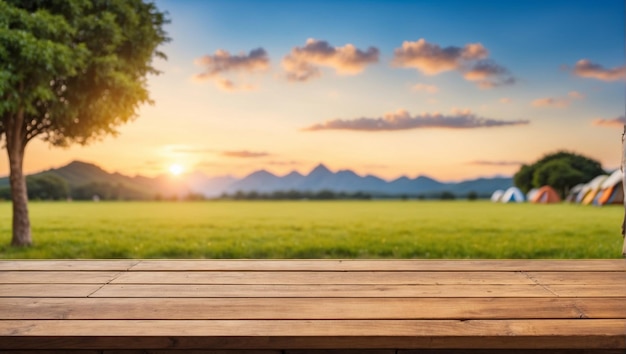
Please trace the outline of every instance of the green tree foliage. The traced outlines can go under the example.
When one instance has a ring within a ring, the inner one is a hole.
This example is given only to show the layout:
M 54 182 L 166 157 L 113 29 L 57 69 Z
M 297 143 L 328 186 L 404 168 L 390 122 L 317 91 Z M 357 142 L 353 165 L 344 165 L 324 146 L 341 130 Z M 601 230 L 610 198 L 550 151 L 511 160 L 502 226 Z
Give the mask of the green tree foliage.
M 289 190 L 287 191 L 276 191 L 268 193 L 260 193 L 256 191 L 238 191 L 231 195 L 223 193 L 220 198 L 223 199 L 246 200 L 301 200 L 305 199 L 316 200 L 330 200 L 339 199 L 343 200 L 347 199 L 362 200 L 368 200 L 372 198 L 371 194 L 364 192 L 355 192 L 351 193 L 343 192 L 338 192 L 330 190 L 308 191 Z
M 444 200 L 452 200 L 456 199 L 456 198 L 455 194 L 449 191 L 444 191 L 439 195 L 439 199 Z
M 30 176 L 26 178 L 27 187 L 29 200 L 61 200 L 69 198 L 69 186 L 66 180 L 53 174 L 44 174 L 37 176 Z
M 95 198 L 102 200 L 144 200 L 149 199 L 149 196 L 143 193 L 128 187 L 121 183 L 113 184 L 115 183 L 101 182 L 92 182 L 75 188 L 72 192 L 72 198 L 78 200 L 91 200 Z
M 11 192 L 10 187 L 0 187 L 0 201 L 5 200 L 10 200 L 11 198 Z
M 514 182 L 516 186 L 526 193 L 533 188 L 538 188 L 545 185 L 549 185 L 555 189 L 563 198 L 574 185 L 581 183 L 585 183 L 597 176 L 605 173 L 599 162 L 590 158 L 578 154 L 562 151 L 559 152 L 547 155 L 531 165 L 522 165 L 520 169 L 514 176 Z
M 55 146 L 66 146 L 73 143 L 85 144 L 108 134 L 116 134 L 116 127 L 133 119 L 139 106 L 150 101 L 147 89 L 147 75 L 159 73 L 151 64 L 154 57 L 166 57 L 156 48 L 168 39 L 163 29 L 168 19 L 152 4 L 137 0 L 0 0 L 0 138 L 4 140 L 9 159 L 11 195 L 13 206 L 13 245 L 23 246 L 31 244 L 30 225 L 27 204 L 27 191 L 22 169 L 25 148 L 28 142 L 37 136 Z

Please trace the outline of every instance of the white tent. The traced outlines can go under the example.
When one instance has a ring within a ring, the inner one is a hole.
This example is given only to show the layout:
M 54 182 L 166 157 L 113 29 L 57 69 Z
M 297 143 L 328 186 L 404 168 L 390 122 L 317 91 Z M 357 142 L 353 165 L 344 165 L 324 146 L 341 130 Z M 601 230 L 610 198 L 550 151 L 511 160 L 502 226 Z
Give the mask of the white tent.
M 623 175 L 622 170 L 618 169 L 612 173 L 609 177 L 604 180 L 599 188 L 604 189 L 609 188 L 617 184 L 622 181 Z
M 495 190 L 491 196 L 491 201 L 494 202 L 499 202 L 503 195 L 504 195 L 504 191 L 502 190 Z
M 516 187 L 509 187 L 505 192 L 501 199 L 501 202 L 505 203 L 509 203 L 514 202 L 520 203 L 525 201 L 525 197 L 523 193 Z
M 592 203 L 597 194 L 600 190 L 603 183 L 610 176 L 606 175 L 599 175 L 586 184 L 581 191 L 577 197 L 577 202 L 587 205 Z
M 537 188 L 532 188 L 526 195 L 526 200 L 531 201 L 537 193 L 539 189 Z
M 581 183 L 576 185 L 570 190 L 568 195 L 565 199 L 569 202 L 575 202 L 578 196 L 584 188 L 585 184 Z
M 593 205 L 618 204 L 622 204 L 624 201 L 624 192 L 622 182 L 623 172 L 619 169 L 612 173 L 609 177 L 604 180 L 600 187 L 600 190 L 597 194 L 593 201 Z

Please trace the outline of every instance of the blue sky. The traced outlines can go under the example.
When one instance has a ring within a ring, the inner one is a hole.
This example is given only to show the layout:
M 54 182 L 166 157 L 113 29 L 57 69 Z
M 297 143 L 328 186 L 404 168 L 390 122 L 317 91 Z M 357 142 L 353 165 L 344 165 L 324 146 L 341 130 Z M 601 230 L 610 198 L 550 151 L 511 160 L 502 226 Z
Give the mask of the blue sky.
M 135 122 L 120 128 L 120 135 L 88 146 L 57 150 L 37 141 L 27 150 L 26 169 L 32 171 L 58 166 L 77 158 L 99 164 L 108 170 L 131 174 L 154 175 L 165 172 L 172 163 L 211 175 L 231 174 L 241 176 L 262 168 L 282 175 L 294 169 L 305 173 L 321 161 L 333 170 L 352 169 L 361 174 L 374 174 L 390 179 L 405 175 L 412 177 L 422 174 L 445 180 L 514 174 L 520 163 L 530 163 L 545 154 L 563 149 L 578 152 L 600 160 L 607 169 L 620 165 L 620 139 L 625 107 L 624 1 L 618 0 L 586 1 L 248 1 L 165 1 L 156 1 L 158 8 L 168 12 L 172 22 L 166 28 L 173 41 L 162 47 L 169 61 L 155 63 L 164 73 L 149 80 L 154 105 L 142 107 Z M 5 156 L 0 159 L 0 173 L 8 170 Z

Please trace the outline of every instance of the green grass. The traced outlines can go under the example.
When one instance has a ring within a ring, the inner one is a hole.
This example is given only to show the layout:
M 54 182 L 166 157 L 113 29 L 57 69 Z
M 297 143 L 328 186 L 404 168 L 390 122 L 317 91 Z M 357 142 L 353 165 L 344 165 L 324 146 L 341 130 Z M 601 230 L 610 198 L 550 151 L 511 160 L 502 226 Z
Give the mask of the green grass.
M 30 207 L 34 246 L 24 249 L 10 248 L 11 203 L 0 203 L 0 258 L 312 258 L 620 258 L 622 242 L 620 228 L 623 211 L 621 207 L 598 207 L 575 205 L 520 205 L 459 201 L 446 202 L 432 201 L 232 202 L 126 202 L 112 203 L 74 202 L 32 202 Z

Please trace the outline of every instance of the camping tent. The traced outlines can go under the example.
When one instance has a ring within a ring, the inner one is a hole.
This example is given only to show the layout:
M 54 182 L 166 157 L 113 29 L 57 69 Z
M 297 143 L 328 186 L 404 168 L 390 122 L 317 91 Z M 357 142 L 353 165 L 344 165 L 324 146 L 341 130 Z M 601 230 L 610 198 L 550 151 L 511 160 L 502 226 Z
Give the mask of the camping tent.
M 608 177 L 608 175 L 600 175 L 591 180 L 583 189 L 579 195 L 577 201 L 580 197 L 580 202 L 585 205 L 591 204 L 601 189 L 602 184 Z M 584 191 L 584 193 L 581 199 L 581 193 L 582 195 Z
M 594 204 L 598 205 L 615 204 L 622 204 L 624 201 L 624 194 L 623 185 L 622 181 L 623 175 L 622 171 L 618 169 L 614 172 L 606 179 L 604 181 L 601 186 L 601 190 L 598 194 L 594 200 Z
M 557 193 L 552 187 L 548 186 L 544 186 L 538 189 L 536 193 L 531 201 L 534 203 L 557 203 L 561 202 L 561 199 Z
M 531 201 L 534 197 L 538 191 L 540 189 L 536 188 L 532 188 L 526 195 L 526 200 Z
M 581 183 L 581 184 L 576 185 L 570 190 L 566 199 L 567 202 L 575 202 L 577 198 L 577 197 L 584 187 L 586 185 Z
M 501 199 L 504 193 L 504 191 L 502 190 L 495 190 L 491 196 L 491 201 L 494 202 L 499 202 Z
M 518 202 L 519 203 L 524 202 L 525 200 L 524 194 L 516 187 L 509 187 L 504 193 L 500 201 L 504 203 Z

